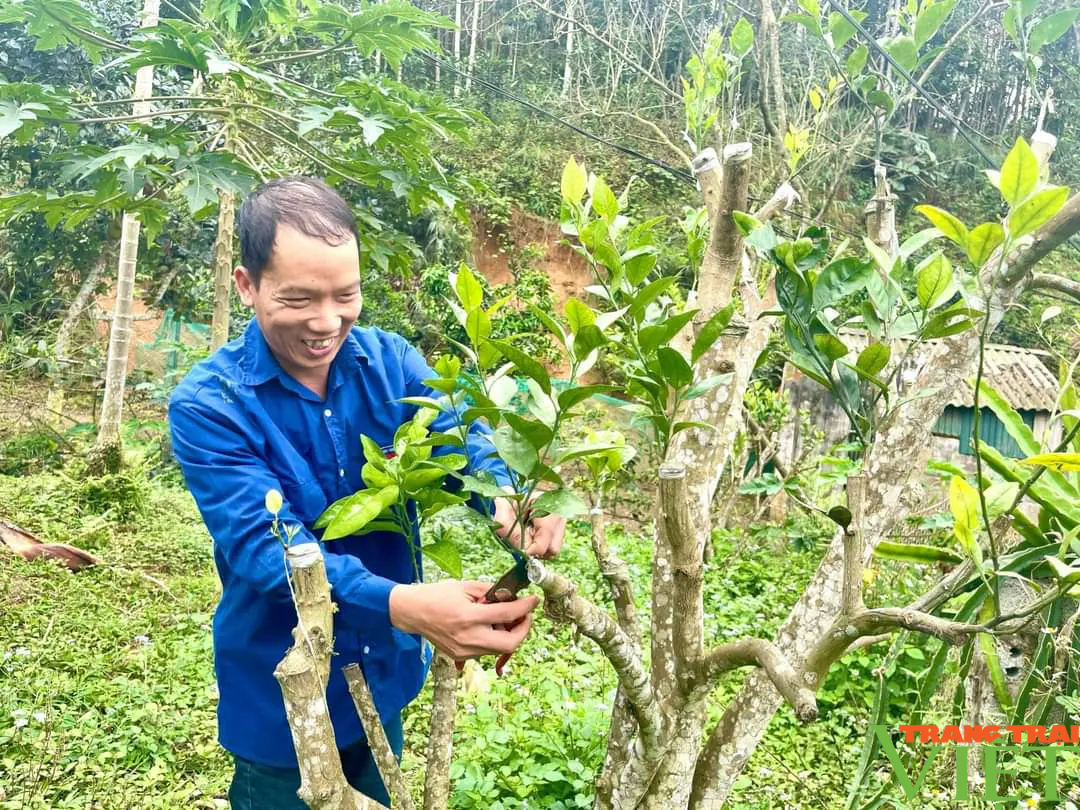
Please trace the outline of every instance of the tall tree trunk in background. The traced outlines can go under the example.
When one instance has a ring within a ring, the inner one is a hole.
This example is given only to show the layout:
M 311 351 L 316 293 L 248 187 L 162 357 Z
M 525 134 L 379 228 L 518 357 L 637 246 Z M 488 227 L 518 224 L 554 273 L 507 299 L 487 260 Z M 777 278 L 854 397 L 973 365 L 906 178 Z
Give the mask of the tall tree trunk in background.
M 573 5 L 572 0 L 566 0 L 565 11 L 566 16 L 572 21 L 567 21 L 566 46 L 561 97 L 565 99 L 569 97 L 573 76 L 573 67 L 572 63 L 574 40 L 575 26 L 573 21 Z
M 121 460 L 120 433 L 131 333 L 131 319 L 141 222 L 133 215 L 125 212 L 122 222 L 115 302 L 111 324 L 104 393 L 99 421 L 97 438 L 89 459 L 92 471 L 114 471 L 119 468 Z M 152 96 L 153 67 L 148 65 L 137 69 L 134 97 L 133 113 L 137 115 L 150 113 L 152 104 L 141 100 Z M 144 0 L 141 27 L 152 27 L 158 24 L 160 0 Z
M 46 404 L 46 419 L 55 429 L 60 429 L 62 423 L 65 395 L 64 367 L 68 362 L 71 339 L 77 322 L 87 308 L 91 296 L 98 284 L 108 261 L 108 253 L 103 251 L 82 283 L 65 316 L 58 331 L 54 346 L 54 356 L 57 366 L 57 375 L 48 394 Z
M 232 275 L 234 267 L 233 259 L 234 229 L 236 206 L 236 196 L 234 192 L 219 191 L 219 205 L 218 228 L 214 251 L 215 276 L 213 317 L 212 322 L 210 348 L 212 352 L 226 343 L 228 339 L 231 304 Z
M 465 84 L 465 91 L 469 92 L 471 88 L 472 78 L 476 62 L 477 43 L 481 19 L 481 11 L 480 0 L 473 0 L 472 23 L 472 28 L 470 36 L 470 45 L 469 49 L 467 74 Z
M 779 31 L 772 0 L 761 0 L 761 15 L 759 25 L 760 57 L 760 91 L 759 98 L 765 127 L 772 139 L 774 151 L 782 156 L 786 156 L 783 140 L 788 128 L 780 62 Z
M 454 16 L 455 27 L 453 37 L 453 59 L 455 68 L 460 71 L 461 63 L 461 37 L 462 15 L 462 6 L 463 0 L 455 0 L 455 18 Z M 455 72 L 453 94 L 455 98 L 459 96 L 460 92 L 460 75 Z

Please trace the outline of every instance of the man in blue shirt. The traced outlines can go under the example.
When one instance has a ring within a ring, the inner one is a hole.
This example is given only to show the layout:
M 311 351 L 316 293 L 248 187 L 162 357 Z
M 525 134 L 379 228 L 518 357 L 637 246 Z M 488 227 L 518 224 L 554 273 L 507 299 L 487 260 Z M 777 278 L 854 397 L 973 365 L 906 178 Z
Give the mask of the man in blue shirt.
M 292 543 L 319 543 L 310 527 L 328 504 L 363 487 L 361 433 L 390 451 L 395 430 L 416 411 L 399 400 L 409 396 L 439 396 L 423 383 L 435 376 L 419 353 L 401 337 L 377 329 L 354 327 L 362 303 L 355 220 L 347 204 L 320 180 L 289 178 L 264 185 L 243 204 L 238 219 L 242 263 L 234 273 L 239 296 L 255 315 L 243 334 L 194 368 L 170 397 L 169 416 L 174 452 L 214 542 L 214 555 L 223 590 L 213 624 L 220 742 L 237 760 L 229 800 L 237 810 L 301 810 L 299 770 L 274 669 L 290 645 L 296 618 L 281 547 L 263 501 L 272 488 L 284 495 L 279 521 L 302 527 Z M 322 543 L 328 577 L 336 603 L 334 664 L 326 696 L 347 777 L 354 788 L 389 804 L 341 672 L 343 665 L 360 662 L 397 755 L 402 751 L 401 709 L 418 694 L 430 663 L 421 636 L 455 659 L 513 652 L 528 632 L 535 596 L 501 604 L 481 604 L 488 585 L 471 581 L 414 582 L 413 550 L 401 535 L 379 533 Z M 534 556 L 552 557 L 562 546 L 565 521 L 553 516 L 533 519 L 524 541 L 515 533 L 510 539 Z M 512 482 L 482 427 L 474 424 L 466 445 L 472 471 L 486 470 L 503 486 Z M 495 499 L 495 520 L 503 526 L 514 525 L 511 501 Z M 451 416 L 442 415 L 432 429 L 448 430 Z

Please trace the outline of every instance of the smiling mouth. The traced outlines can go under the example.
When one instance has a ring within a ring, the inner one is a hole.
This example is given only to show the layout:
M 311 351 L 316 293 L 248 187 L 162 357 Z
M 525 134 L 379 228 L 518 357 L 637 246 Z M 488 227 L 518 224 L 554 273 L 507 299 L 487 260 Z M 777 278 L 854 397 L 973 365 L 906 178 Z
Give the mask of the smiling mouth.
M 335 342 L 336 338 L 325 338 L 327 339 L 315 340 L 303 340 L 303 343 L 312 349 L 319 350 L 325 349 L 331 347 Z

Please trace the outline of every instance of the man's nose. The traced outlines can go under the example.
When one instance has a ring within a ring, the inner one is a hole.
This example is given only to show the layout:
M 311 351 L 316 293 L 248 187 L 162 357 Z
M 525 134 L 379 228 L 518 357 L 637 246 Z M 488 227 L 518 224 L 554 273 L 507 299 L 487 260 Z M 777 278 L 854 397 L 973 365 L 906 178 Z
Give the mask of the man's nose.
M 310 330 L 322 334 L 335 333 L 340 330 L 342 323 L 342 318 L 333 302 L 321 306 L 309 323 Z

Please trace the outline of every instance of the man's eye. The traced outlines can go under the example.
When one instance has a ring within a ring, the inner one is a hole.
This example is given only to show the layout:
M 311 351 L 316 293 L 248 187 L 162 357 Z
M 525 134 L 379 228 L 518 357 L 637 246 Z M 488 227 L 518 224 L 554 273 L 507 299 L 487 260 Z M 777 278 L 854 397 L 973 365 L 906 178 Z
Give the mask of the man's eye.
M 310 298 L 284 298 L 280 299 L 283 303 L 289 306 L 305 306 L 310 302 Z
M 339 300 L 346 301 L 350 301 L 356 298 L 358 292 L 355 291 L 351 292 L 343 293 L 338 296 Z

